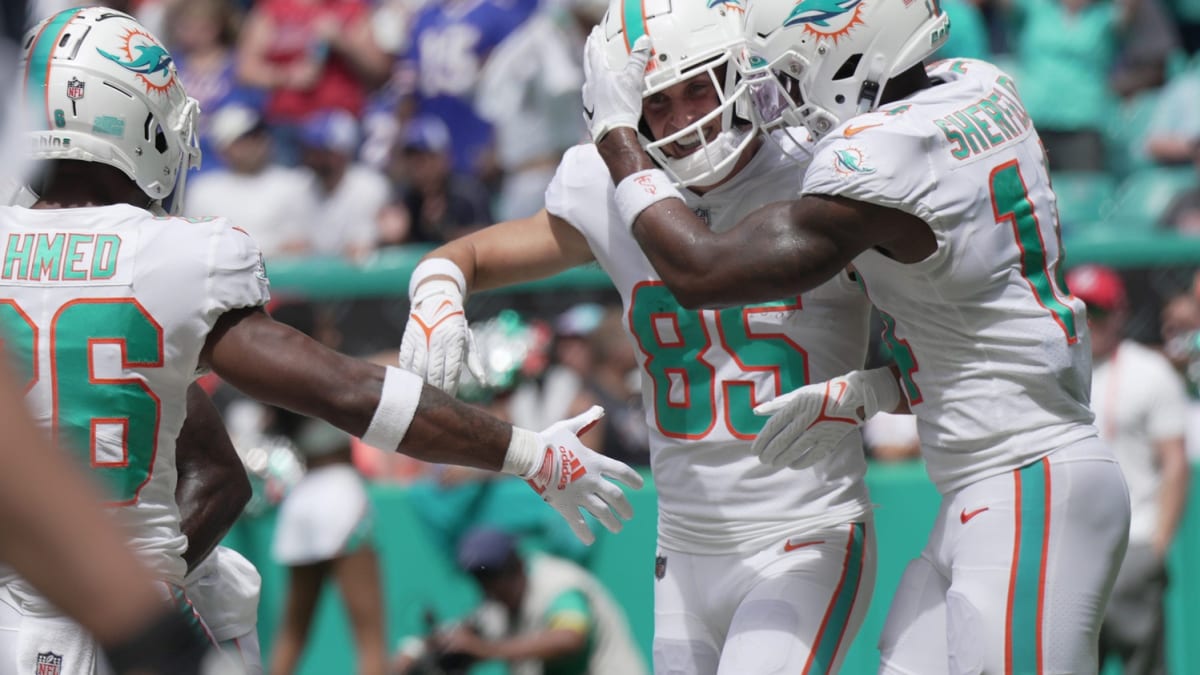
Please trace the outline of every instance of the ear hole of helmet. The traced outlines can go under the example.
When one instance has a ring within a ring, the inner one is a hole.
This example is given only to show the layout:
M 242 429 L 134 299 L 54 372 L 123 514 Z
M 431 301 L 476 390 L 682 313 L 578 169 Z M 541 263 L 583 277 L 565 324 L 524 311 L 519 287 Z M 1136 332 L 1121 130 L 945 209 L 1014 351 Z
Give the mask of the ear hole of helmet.
M 165 134 L 160 124 L 158 124 L 153 113 L 149 113 L 144 123 L 144 134 L 143 138 L 148 142 L 153 142 L 155 149 L 162 155 L 170 148 Z
M 856 53 L 847 58 L 839 68 L 833 77 L 833 81 L 837 81 L 847 79 L 853 77 L 863 56 L 861 53 Z

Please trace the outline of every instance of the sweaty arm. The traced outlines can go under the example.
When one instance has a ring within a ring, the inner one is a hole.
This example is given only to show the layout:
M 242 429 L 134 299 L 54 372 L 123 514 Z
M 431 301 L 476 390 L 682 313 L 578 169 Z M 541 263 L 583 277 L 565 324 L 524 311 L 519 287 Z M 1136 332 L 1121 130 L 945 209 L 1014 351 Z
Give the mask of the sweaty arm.
M 514 427 L 421 381 L 419 376 L 399 368 L 382 366 L 338 353 L 295 330 L 270 318 L 260 307 L 232 310 L 221 316 L 209 335 L 200 360 L 238 389 L 255 399 L 326 421 L 378 448 L 399 450 L 423 461 L 474 467 L 521 476 L 549 504 L 561 513 L 585 545 L 595 540 L 579 509 L 588 511 L 613 533 L 622 529 L 617 516 L 632 517 L 632 509 L 624 493 L 610 478 L 638 489 L 643 481 L 634 469 L 599 454 L 582 444 L 578 437 L 604 414 L 600 407 L 537 432 Z
M 874 246 L 885 250 L 902 262 L 915 262 L 932 252 L 935 245 L 931 230 L 922 220 L 898 210 L 829 195 L 805 195 L 798 199 L 771 203 L 745 216 L 732 230 L 714 232 L 679 199 L 671 198 L 656 201 L 635 216 L 631 232 L 653 266 L 680 303 L 687 308 L 719 308 L 767 301 L 810 290 L 839 273 L 859 254 Z M 633 174 L 655 168 L 631 129 L 611 130 L 597 146 L 616 184 Z
M 188 537 L 188 547 L 184 555 L 189 572 L 213 550 L 233 525 L 251 496 L 251 486 L 242 463 L 229 437 L 222 418 L 209 397 L 197 384 L 193 383 L 188 390 L 188 414 L 178 438 L 176 458 L 178 477 L 175 496 L 180 511 L 182 532 Z
M 312 417 L 320 418 L 353 435 L 363 437 L 382 398 L 386 367 L 348 356 L 328 348 L 304 334 L 269 317 L 261 308 L 234 310 L 223 315 L 210 334 L 202 358 L 219 376 L 250 397 Z M 464 465 L 496 471 L 500 471 L 510 436 L 509 426 L 471 406 L 463 404 L 432 387 L 423 387 L 403 444 L 403 452 L 423 461 Z

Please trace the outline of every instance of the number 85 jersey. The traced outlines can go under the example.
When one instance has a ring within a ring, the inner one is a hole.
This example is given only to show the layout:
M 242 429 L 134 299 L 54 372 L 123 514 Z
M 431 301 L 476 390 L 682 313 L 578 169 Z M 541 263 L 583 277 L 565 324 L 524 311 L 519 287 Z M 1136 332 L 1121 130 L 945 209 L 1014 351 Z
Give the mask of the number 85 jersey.
M 133 548 L 164 582 L 181 583 L 186 569 L 181 556 L 186 547 L 175 501 L 175 443 L 186 415 L 186 390 L 195 378 L 200 352 L 215 321 L 230 309 L 263 305 L 268 299 L 268 284 L 258 249 L 250 237 L 223 219 L 160 218 L 130 205 L 57 210 L 0 207 L 0 329 L 7 355 L 25 377 L 26 400 L 35 419 L 88 470 L 104 491 L 116 516 L 130 534 Z
M 651 463 L 657 491 L 659 545 L 667 550 L 705 554 L 753 553 L 795 534 L 865 518 L 871 509 L 862 479 L 866 468 L 859 433 L 850 433 L 841 448 L 811 470 L 771 469 L 751 453 L 751 443 L 767 419 L 751 413 L 754 406 L 794 389 L 862 367 L 866 356 L 869 305 L 864 295 L 845 274 L 804 295 L 747 307 L 700 311 L 682 308 L 651 266 L 614 208 L 612 181 L 593 144 L 576 146 L 566 153 L 546 194 L 546 210 L 579 230 L 622 296 L 626 327 L 642 370 L 643 399 L 650 436 Z M 797 190 L 804 167 L 770 142 L 764 142 L 749 163 L 726 183 L 700 196 L 684 190 L 687 203 L 715 229 L 728 229 L 749 212 L 769 202 L 787 198 Z

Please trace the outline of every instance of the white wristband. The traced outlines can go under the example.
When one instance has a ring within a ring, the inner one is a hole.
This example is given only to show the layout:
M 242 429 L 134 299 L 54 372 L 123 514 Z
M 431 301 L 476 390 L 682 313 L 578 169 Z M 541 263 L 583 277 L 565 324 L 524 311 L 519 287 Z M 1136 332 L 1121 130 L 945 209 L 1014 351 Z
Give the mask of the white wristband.
M 513 426 L 509 447 L 501 469 L 503 473 L 511 474 L 526 478 L 533 476 L 539 466 L 544 454 L 544 448 L 536 433 L 529 430 Z
M 632 228 L 634 222 L 644 209 L 660 201 L 671 198 L 684 199 L 664 172 L 658 169 L 649 169 L 632 174 L 621 180 L 614 193 L 614 200 L 625 227 Z
M 409 287 L 409 298 L 412 299 L 417 288 L 427 279 L 432 276 L 449 276 L 455 281 L 461 294 L 465 295 L 467 286 L 464 274 L 457 264 L 447 258 L 432 258 L 421 261 L 414 270 L 410 278 Z
M 367 445 L 384 451 L 396 451 L 414 418 L 424 384 L 421 377 L 406 370 L 394 367 L 387 367 L 379 402 L 370 424 L 361 439 Z

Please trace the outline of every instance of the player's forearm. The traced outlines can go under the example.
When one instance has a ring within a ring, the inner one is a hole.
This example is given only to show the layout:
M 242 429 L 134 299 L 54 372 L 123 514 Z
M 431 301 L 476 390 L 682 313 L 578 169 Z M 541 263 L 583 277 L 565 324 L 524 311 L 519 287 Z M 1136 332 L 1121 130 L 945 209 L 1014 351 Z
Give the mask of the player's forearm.
M 466 292 L 488 290 L 543 279 L 593 259 L 583 235 L 569 225 L 554 219 L 543 209 L 531 217 L 498 223 L 454 240 L 431 251 L 422 260 L 441 258 L 449 260 L 459 267 L 466 282 Z
M 251 496 L 251 487 L 240 459 L 229 437 L 221 416 L 206 393 L 194 383 L 188 390 L 188 414 L 177 441 L 177 463 L 178 479 L 175 496 L 180 512 L 181 530 L 188 539 L 188 547 L 183 557 L 190 571 L 212 551 L 236 521 Z
M 792 225 L 794 202 L 772 203 L 748 215 L 732 230 L 722 233 L 713 232 L 680 201 L 663 200 L 644 210 L 634 224 L 633 233 L 644 253 L 682 306 L 689 308 L 720 308 L 781 299 L 808 290 L 837 274 L 848 261 L 838 254 L 837 247 L 826 238 L 814 235 L 801 236 Z

